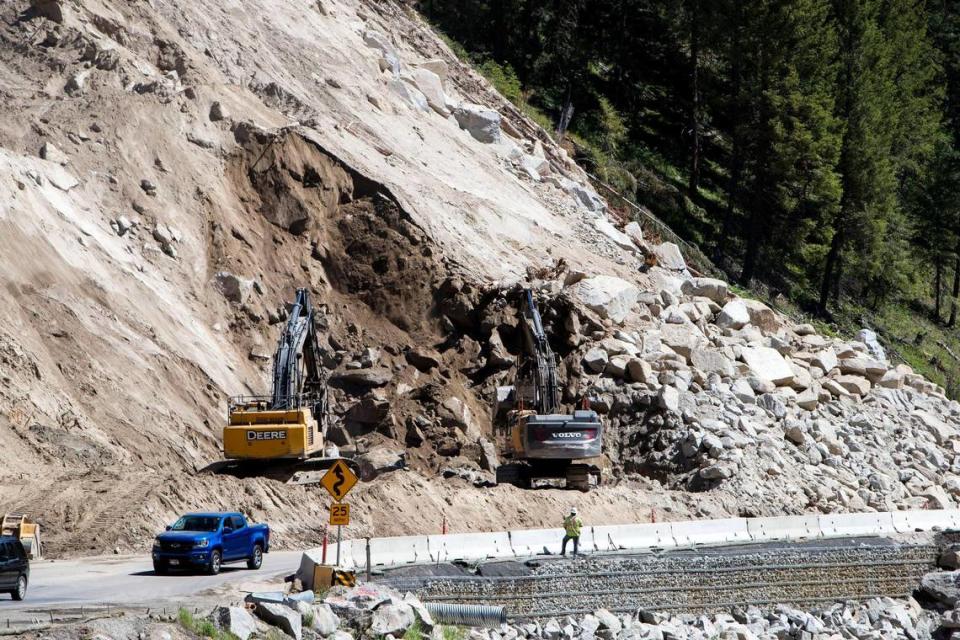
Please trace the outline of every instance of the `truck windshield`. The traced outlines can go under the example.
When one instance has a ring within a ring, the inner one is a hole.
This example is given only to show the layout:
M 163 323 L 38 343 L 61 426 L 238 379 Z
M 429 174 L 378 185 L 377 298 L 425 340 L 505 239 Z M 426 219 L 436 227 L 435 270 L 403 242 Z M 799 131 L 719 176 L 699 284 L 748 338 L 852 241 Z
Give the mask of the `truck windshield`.
M 183 516 L 175 522 L 171 528 L 177 531 L 191 531 L 214 532 L 219 529 L 220 518 L 213 516 Z

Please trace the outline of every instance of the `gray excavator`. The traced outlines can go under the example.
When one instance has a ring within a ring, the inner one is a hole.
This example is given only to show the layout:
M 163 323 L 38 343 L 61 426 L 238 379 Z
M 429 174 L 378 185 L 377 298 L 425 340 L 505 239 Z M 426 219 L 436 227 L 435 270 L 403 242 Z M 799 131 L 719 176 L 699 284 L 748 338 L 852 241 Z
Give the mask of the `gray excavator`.
M 591 485 L 591 478 L 598 485 L 601 480 L 603 426 L 598 413 L 585 407 L 575 410 L 570 414 L 561 412 L 561 393 L 557 370 L 556 356 L 552 350 L 531 290 L 525 289 L 523 295 L 521 322 L 523 348 L 516 365 L 513 386 L 498 387 L 494 411 L 494 431 L 497 435 L 504 461 L 497 469 L 497 482 L 530 488 L 537 479 L 565 479 L 567 488 L 587 491 Z

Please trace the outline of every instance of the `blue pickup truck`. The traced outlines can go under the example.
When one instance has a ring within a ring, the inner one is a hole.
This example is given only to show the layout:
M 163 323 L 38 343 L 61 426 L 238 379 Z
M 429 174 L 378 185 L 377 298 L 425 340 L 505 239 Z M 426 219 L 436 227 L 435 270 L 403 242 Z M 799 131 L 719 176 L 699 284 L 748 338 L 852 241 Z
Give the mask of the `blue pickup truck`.
M 249 524 L 242 514 L 234 512 L 219 512 L 215 513 L 190 513 L 181 517 L 163 533 L 157 535 L 153 546 L 152 557 L 155 574 L 162 575 L 173 569 L 200 569 L 211 575 L 217 574 L 225 563 L 246 561 L 249 569 L 259 569 L 263 560 L 263 554 L 269 551 L 270 534 L 269 527 L 264 524 Z

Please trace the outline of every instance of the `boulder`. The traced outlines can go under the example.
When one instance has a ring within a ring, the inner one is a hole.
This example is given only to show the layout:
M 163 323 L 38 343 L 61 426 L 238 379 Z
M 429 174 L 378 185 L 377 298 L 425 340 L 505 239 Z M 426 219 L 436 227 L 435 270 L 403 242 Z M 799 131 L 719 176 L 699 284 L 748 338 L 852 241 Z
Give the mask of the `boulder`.
M 298 640 L 302 639 L 302 617 L 301 613 L 281 603 L 264 601 L 257 601 L 255 608 L 256 615 L 269 624 L 278 628 L 288 635 Z
M 340 624 L 340 618 L 336 615 L 328 604 L 321 603 L 313 606 L 313 621 L 312 628 L 319 634 L 325 637 L 334 633 L 338 628 Z
M 369 481 L 379 476 L 405 467 L 405 452 L 382 447 L 375 447 L 357 457 L 360 470 L 360 476 L 363 481 Z
M 210 121 L 216 122 L 226 119 L 228 115 L 222 104 L 218 101 L 214 101 L 211 105 L 208 116 Z
M 719 480 L 731 478 L 735 475 L 736 467 L 733 463 L 719 463 L 699 469 L 698 475 L 705 480 Z
M 777 332 L 780 328 L 781 324 L 775 312 L 762 302 L 755 300 L 741 299 L 748 313 L 750 320 L 750 324 L 760 329 L 765 333 L 769 334 Z
M 841 373 L 855 375 L 879 380 L 886 372 L 888 368 L 885 364 L 879 361 L 863 357 L 853 357 L 840 360 L 839 365 Z
M 872 357 L 882 362 L 887 362 L 886 352 L 880 343 L 877 334 L 872 330 L 864 328 L 856 334 L 856 340 L 864 344 Z
M 254 281 L 251 279 L 246 279 L 229 272 L 222 271 L 215 274 L 214 279 L 214 285 L 227 300 L 239 304 L 244 304 L 247 300 L 254 287 Z
M 618 277 L 600 275 L 588 278 L 578 282 L 567 289 L 568 293 L 582 304 L 600 315 L 617 323 L 622 323 L 635 306 L 639 296 L 639 291 L 636 286 Z
M 619 618 L 614 614 L 606 609 L 599 609 L 593 614 L 599 623 L 598 630 L 602 631 L 605 630 L 609 631 L 611 636 L 616 636 L 622 631 L 623 626 Z
M 430 107 L 428 99 L 416 86 L 398 79 L 393 79 L 388 84 L 389 89 L 403 101 L 408 106 L 420 111 L 428 111 Z
M 731 385 L 731 391 L 737 399 L 743 402 L 752 404 L 755 403 L 755 393 L 749 382 L 743 378 L 737 378 Z
M 901 389 L 904 385 L 904 379 L 905 377 L 903 372 L 895 368 L 889 370 L 876 382 L 877 386 L 892 389 Z
M 429 70 L 438 75 L 441 80 L 446 79 L 449 73 L 449 68 L 447 62 L 442 59 L 432 59 L 421 63 L 417 66 L 420 68 Z
M 587 351 L 583 358 L 583 365 L 593 373 L 599 373 L 603 372 L 609 360 L 608 354 L 603 348 L 597 347 L 593 347 Z
M 417 89 L 424 95 L 429 107 L 445 118 L 451 113 L 447 107 L 447 99 L 444 92 L 440 76 L 428 69 L 420 67 L 412 72 L 411 77 Z
M 792 369 L 780 353 L 769 347 L 743 347 L 741 351 L 741 359 L 749 368 L 752 374 L 761 379 L 768 380 L 778 386 L 790 384 L 795 377 Z
M 666 385 L 661 387 L 658 393 L 658 406 L 667 411 L 673 413 L 679 411 L 679 405 L 680 399 L 678 390 L 671 386 Z
M 235 636 L 240 640 L 245 640 L 257 632 L 257 622 L 253 615 L 245 608 L 239 607 L 232 607 L 221 606 L 216 609 L 213 615 L 215 622 L 219 628 Z
M 733 368 L 733 364 L 728 358 L 718 351 L 696 348 L 691 350 L 689 359 L 692 366 L 706 374 L 715 373 L 723 377 L 731 377 L 734 373 Z
M 785 417 L 787 412 L 786 406 L 783 400 L 778 394 L 772 393 L 766 393 L 759 396 L 756 400 L 756 404 L 767 411 L 777 419 L 781 419 Z
M 385 35 L 377 31 L 371 30 L 366 30 L 363 35 L 364 42 L 367 46 L 380 52 L 381 56 L 379 62 L 379 66 L 381 71 L 389 69 L 394 75 L 398 75 L 400 71 L 400 60 L 397 52 L 393 45 Z
M 495 143 L 501 141 L 501 132 L 500 128 L 501 116 L 497 111 L 474 104 L 464 103 L 457 107 L 453 114 L 461 129 L 468 131 L 473 138 L 484 143 Z
M 801 324 L 794 327 L 794 333 L 799 336 L 806 336 L 813 335 L 817 332 L 815 328 L 812 324 L 807 323 Z
M 593 224 L 596 229 L 602 234 L 608 238 L 615 244 L 621 248 L 628 251 L 636 251 L 636 247 L 632 239 L 626 234 L 615 227 L 604 214 L 594 219 Z
M 633 242 L 638 247 L 644 247 L 646 246 L 643 239 L 642 229 L 639 223 L 635 221 L 632 221 L 624 227 L 624 232 Z
M 922 410 L 915 410 L 912 415 L 917 424 L 933 436 L 934 441 L 939 445 L 946 445 L 950 439 L 954 438 L 957 434 L 956 430 L 951 426 L 941 420 L 930 412 Z
M 48 141 L 43 144 L 40 150 L 40 157 L 46 160 L 63 166 L 69 163 L 69 157 L 55 145 Z
M 627 364 L 627 377 L 631 382 L 646 383 L 653 381 L 656 377 L 651 366 L 647 361 L 637 358 L 632 358 Z
M 869 380 L 863 377 L 856 375 L 842 375 L 835 378 L 835 382 L 845 389 L 849 393 L 853 395 L 863 396 L 870 392 L 871 385 Z
M 939 602 L 950 607 L 954 607 L 960 600 L 960 571 L 939 571 L 925 574 L 921 579 L 920 586 L 921 590 Z
M 832 348 L 827 348 L 814 355 L 814 357 L 810 360 L 810 364 L 819 368 L 826 373 L 828 373 L 839 365 L 839 362 L 835 352 Z
M 354 369 L 338 372 L 333 375 L 331 380 L 368 387 L 378 387 L 383 386 L 390 382 L 394 377 L 391 370 L 383 367 L 374 367 L 363 369 Z
M 652 251 L 656 257 L 658 266 L 668 270 L 680 272 L 686 272 L 687 268 L 685 261 L 679 248 L 676 244 L 669 242 L 665 242 L 653 247 Z
M 715 323 L 720 329 L 740 329 L 750 323 L 750 316 L 747 308 L 742 299 L 735 299 L 725 304 L 716 318 Z
M 624 378 L 626 374 L 626 370 L 630 357 L 623 355 L 618 355 L 610 358 L 604 370 L 604 374 L 609 377 L 620 379 Z
M 691 296 L 699 296 L 708 298 L 719 304 L 724 304 L 728 294 L 728 284 L 722 280 L 711 278 L 698 277 L 696 278 L 688 279 L 683 282 L 681 289 L 684 295 Z
M 664 324 L 660 330 L 660 338 L 662 343 L 684 358 L 689 358 L 693 350 L 706 344 L 706 339 L 697 327 L 691 324 Z
M 819 403 L 819 390 L 818 386 L 811 386 L 797 394 L 796 400 L 797 406 L 808 411 L 812 411 L 816 409 Z
M 414 610 L 408 603 L 402 602 L 380 605 L 373 612 L 369 633 L 378 636 L 383 636 L 390 634 L 397 636 L 403 635 L 406 630 L 414 624 L 415 618 Z

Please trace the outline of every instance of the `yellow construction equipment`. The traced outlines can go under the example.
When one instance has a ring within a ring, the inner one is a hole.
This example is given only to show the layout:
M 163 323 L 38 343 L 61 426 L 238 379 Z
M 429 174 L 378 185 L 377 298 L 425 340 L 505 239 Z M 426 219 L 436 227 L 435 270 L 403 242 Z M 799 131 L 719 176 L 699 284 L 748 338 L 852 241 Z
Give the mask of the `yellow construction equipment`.
M 42 559 L 42 547 L 40 533 L 40 525 L 31 521 L 28 515 L 19 513 L 6 513 L 0 523 L 0 535 L 16 537 L 21 542 L 27 555 L 31 559 Z
M 306 459 L 323 453 L 327 419 L 327 390 L 317 337 L 316 311 L 310 304 L 306 289 L 298 289 L 287 323 L 279 341 L 273 364 L 273 393 L 269 396 L 243 396 L 231 398 L 229 402 L 228 421 L 223 434 L 224 456 L 229 459 L 247 460 Z

